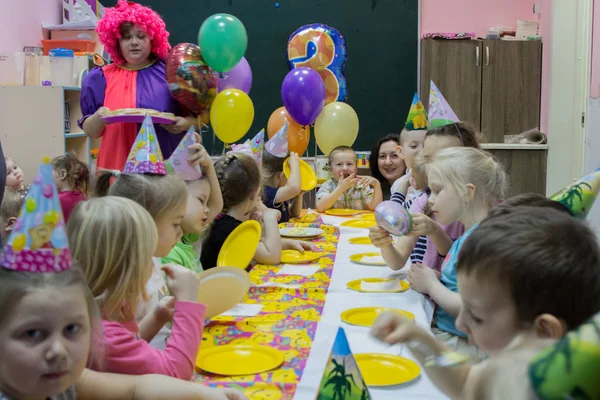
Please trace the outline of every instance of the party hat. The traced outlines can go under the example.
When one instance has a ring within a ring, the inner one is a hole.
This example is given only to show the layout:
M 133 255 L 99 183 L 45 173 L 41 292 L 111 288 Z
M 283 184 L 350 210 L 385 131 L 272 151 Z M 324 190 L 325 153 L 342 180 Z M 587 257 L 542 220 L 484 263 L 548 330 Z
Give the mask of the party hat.
M 556 343 L 540 352 L 529 364 L 529 376 L 532 388 L 539 399 L 588 399 L 597 398 L 600 393 L 600 381 L 598 377 L 598 367 L 600 363 L 600 312 L 580 326 L 575 330 L 570 332 Z
M 190 127 L 188 131 L 168 160 L 165 163 L 165 167 L 168 173 L 176 176 L 185 181 L 194 181 L 200 179 L 202 176 L 202 171 L 199 165 L 190 165 L 188 161 L 190 153 L 188 149 L 190 146 L 196 144 L 195 132 L 194 127 Z
M 332 350 L 321 381 L 318 394 L 316 399 L 330 399 L 337 398 L 341 400 L 348 400 L 355 399 L 368 400 L 372 398 L 356 361 L 350 349 L 348 341 L 343 328 L 339 328 L 333 346 Z
M 585 218 L 591 209 L 600 190 L 600 168 L 592 173 L 571 184 L 557 193 L 550 197 L 550 199 L 561 203 L 570 211 L 572 215 L 576 217 Z
M 288 122 L 286 121 L 284 125 L 279 129 L 275 135 L 269 139 L 265 145 L 265 150 L 270 154 L 274 156 L 283 158 L 287 157 L 288 153 Z
M 417 93 L 415 93 L 413 99 L 405 125 L 405 129 L 409 131 L 416 130 L 427 130 L 428 124 L 427 113 Z
M 68 246 L 65 224 L 56 186 L 53 179 L 53 169 L 50 159 L 46 156 L 26 198 L 16 223 L 5 247 L 2 257 L 2 265 L 8 269 L 27 272 L 61 272 L 71 267 L 71 255 Z
M 262 153 L 264 146 L 264 128 L 259 132 L 258 132 L 252 140 L 247 140 L 242 144 L 234 144 L 230 147 L 232 148 L 231 152 L 245 153 L 253 157 L 257 162 L 260 166 L 262 159 Z
M 154 128 L 151 117 L 146 115 L 136 139 L 132 147 L 124 168 L 122 173 L 135 174 L 151 174 L 166 175 L 166 169 L 164 163 L 163 158 Z
M 430 81 L 429 110 L 429 120 L 430 128 L 435 128 L 455 123 L 460 121 L 442 94 L 433 81 Z

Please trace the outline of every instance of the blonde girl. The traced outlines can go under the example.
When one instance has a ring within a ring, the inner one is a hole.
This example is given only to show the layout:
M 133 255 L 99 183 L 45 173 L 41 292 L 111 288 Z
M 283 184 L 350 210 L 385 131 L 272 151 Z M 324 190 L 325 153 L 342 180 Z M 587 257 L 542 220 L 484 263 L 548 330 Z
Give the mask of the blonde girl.
M 373 244 L 377 247 L 382 249 L 382 255 L 387 264 L 394 270 L 402 269 L 410 258 L 411 264 L 423 264 L 439 273 L 445 256 L 449 250 L 454 240 L 464 233 L 464 226 L 457 221 L 447 225 L 439 223 L 429 211 L 427 206 L 430 190 L 427 186 L 427 180 L 425 166 L 439 150 L 454 147 L 465 147 L 480 148 L 477 131 L 469 124 L 460 122 L 429 130 L 426 134 L 423 149 L 419 151 L 411 162 L 412 169 L 410 175 L 411 187 L 423 193 L 411 200 L 406 200 L 402 191 L 392 194 L 392 200 L 401 204 L 410 211 L 413 221 L 413 228 L 410 234 L 399 238 L 393 246 L 390 233 L 379 227 L 370 228 L 370 237 Z
M 258 165 L 254 159 L 248 155 L 241 153 L 231 153 L 220 158 L 216 163 L 215 167 L 223 198 L 223 213 L 216 218 L 202 247 L 201 262 L 204 269 L 209 269 L 215 267 L 219 252 L 230 233 L 243 222 L 251 219 L 253 213 L 258 212 L 263 224 L 264 238 L 257 248 L 254 257 L 255 261 L 262 264 L 278 264 L 281 256 L 282 244 L 278 227 L 279 211 L 265 207 L 261 201 L 261 174 Z
M 153 272 L 152 257 L 148 250 L 156 247 L 158 236 L 155 225 L 149 213 L 130 199 L 110 196 L 91 200 L 75 209 L 67 226 L 69 243 L 74 257 L 82 266 L 93 295 L 97 300 L 101 310 L 104 333 L 104 365 L 94 363 L 93 369 L 116 373 L 139 374 L 157 373 L 188 380 L 192 377 L 194 363 L 200 343 L 203 329 L 205 306 L 197 303 L 198 279 L 194 273 L 180 266 L 163 266 L 169 288 L 174 297 L 174 310 L 172 314 L 168 306 L 161 303 L 138 324 L 135 319 L 138 302 L 146 296 L 146 285 Z M 173 319 L 173 335 L 162 352 L 148 344 L 164 324 Z
M 186 184 L 181 180 L 173 176 L 130 174 L 123 174 L 117 171 L 104 171 L 97 179 L 95 190 L 98 197 L 109 195 L 128 198 L 139 204 L 149 212 L 154 221 L 158 234 L 158 244 L 154 247 L 145 249 L 154 256 L 155 268 L 147 286 L 148 299 L 140 304 L 137 315 L 138 322 L 156 307 L 160 299 L 166 295 L 167 290 L 165 286 L 164 275 L 161 270 L 161 257 L 166 257 L 174 246 L 181 238 L 183 233 L 182 226 L 188 199 L 188 192 Z M 170 333 L 166 326 L 155 339 L 152 344 L 159 348 L 164 348 L 166 340 Z
M 420 264 L 414 264 L 409 272 L 408 280 L 412 288 L 431 297 L 437 305 L 434 318 L 434 333 L 442 340 L 452 347 L 462 349 L 466 352 L 474 352 L 467 344 L 466 335 L 458 330 L 455 325 L 461 302 L 457 290 L 456 263 L 461 246 L 464 241 L 487 215 L 490 209 L 503 199 L 507 184 L 506 174 L 497 160 L 489 153 L 473 148 L 463 148 L 457 147 L 440 150 L 426 167 L 427 178 L 431 192 L 429 203 L 432 213 L 442 225 L 458 221 L 465 226 L 465 233 L 453 243 L 442 266 L 441 279 L 432 270 Z
M 283 173 L 283 166 L 285 158 L 274 156 L 265 150 L 262 154 L 262 168 L 264 187 L 263 197 L 262 200 L 266 207 L 278 210 L 281 214 L 280 222 L 288 222 L 291 217 L 296 217 L 300 216 L 302 209 L 302 197 L 300 171 L 300 160 L 297 153 L 291 152 L 289 157 L 290 175 L 288 180 Z
M 0 398 L 20 399 L 24 398 L 83 399 L 158 399 L 169 398 L 187 399 L 242 400 L 246 398 L 240 393 L 232 390 L 216 390 L 197 384 L 159 375 L 133 376 L 101 373 L 84 369 L 87 363 L 97 359 L 94 343 L 101 339 L 100 316 L 81 269 L 75 265 L 66 271 L 51 273 L 28 273 L 0 267 L 0 305 L 4 311 L 0 316 L 0 353 L 3 357 L 0 367 Z

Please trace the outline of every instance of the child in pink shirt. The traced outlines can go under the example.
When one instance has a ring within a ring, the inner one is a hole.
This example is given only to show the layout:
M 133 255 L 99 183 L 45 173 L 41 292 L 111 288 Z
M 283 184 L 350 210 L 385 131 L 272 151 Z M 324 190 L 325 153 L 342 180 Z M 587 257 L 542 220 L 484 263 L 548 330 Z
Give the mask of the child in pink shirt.
M 88 185 L 90 178 L 90 172 L 88 166 L 79 160 L 74 153 L 69 152 L 57 157 L 52 160 L 54 182 L 59 192 L 59 198 L 64 216 L 65 222 L 68 222 L 69 217 L 74 207 L 81 202 L 87 200 Z
M 120 197 L 107 196 L 86 201 L 75 209 L 67 226 L 68 237 L 74 259 L 82 266 L 90 288 L 101 309 L 104 334 L 103 362 L 95 362 L 89 367 L 99 371 L 139 375 L 144 374 L 162 374 L 187 380 L 192 377 L 194 365 L 202 336 L 206 306 L 197 302 L 198 279 L 195 273 L 177 265 L 162 266 L 162 270 L 166 275 L 168 288 L 173 297 L 167 295 L 138 324 L 135 319 L 136 310 L 139 302 L 148 297 L 146 286 L 153 273 L 152 251 L 157 247 L 158 235 L 156 226 L 148 211 L 132 200 Z M 148 344 L 164 325 L 172 320 L 172 333 L 163 351 Z

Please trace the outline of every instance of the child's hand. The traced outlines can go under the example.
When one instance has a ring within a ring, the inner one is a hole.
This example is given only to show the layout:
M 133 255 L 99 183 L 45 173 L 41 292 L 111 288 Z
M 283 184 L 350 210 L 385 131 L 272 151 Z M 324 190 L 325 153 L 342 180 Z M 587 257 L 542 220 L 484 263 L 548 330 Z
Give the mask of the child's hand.
M 161 267 L 166 274 L 167 278 L 167 286 L 177 301 L 197 302 L 197 298 L 199 282 L 198 276 L 193 272 L 180 265 L 174 264 L 168 264 Z
M 439 227 L 439 225 L 429 217 L 424 214 L 420 213 L 411 213 L 412 218 L 413 222 L 411 231 L 410 231 L 409 235 L 414 236 L 427 236 L 432 234 L 436 232 Z
M 171 296 L 166 296 L 161 299 L 153 311 L 156 319 L 158 321 L 163 325 L 168 322 L 172 321 L 174 312 L 174 309 L 176 301 L 175 297 Z
M 237 390 L 228 388 L 217 388 L 203 387 L 202 392 L 200 398 L 204 400 L 248 400 L 248 398 L 241 392 Z
M 380 248 L 386 247 L 393 244 L 392 238 L 390 233 L 379 226 L 376 226 L 369 229 L 369 237 L 372 243 L 375 247 Z
M 264 207 L 267 209 L 263 211 L 263 220 L 266 220 L 272 218 L 276 220 L 277 221 L 279 221 L 281 217 L 281 212 L 278 210 Z
M 392 345 L 400 343 L 404 343 L 417 338 L 423 329 L 418 327 L 413 320 L 407 318 L 395 312 L 388 311 L 380 314 L 376 319 L 371 329 L 371 334 L 379 340 L 388 344 Z
M 397 191 L 403 194 L 406 194 L 410 185 L 410 180 L 412 177 L 412 172 L 410 171 L 406 173 L 402 177 L 398 178 L 399 183 L 397 187 Z
M 413 264 L 408 275 L 408 281 L 411 288 L 419 292 L 427 295 L 430 293 L 432 285 L 439 280 L 436 275 L 435 271 L 426 266 L 422 264 Z
M 362 187 L 366 188 L 370 186 L 375 187 L 379 186 L 380 184 L 379 180 L 371 176 L 359 176 L 358 179 L 359 179 L 359 183 Z
M 188 151 L 191 153 L 188 159 L 189 164 L 194 165 L 199 165 L 203 169 L 214 167 L 213 161 L 203 145 L 197 142 L 198 143 L 193 144 L 188 147 Z M 197 134 L 196 132 L 196 136 L 200 136 Z
M 356 178 L 354 173 L 345 178 L 344 179 L 343 173 L 340 173 L 340 178 L 338 184 L 339 188 L 340 186 L 344 192 L 351 188 L 355 186 L 358 180 L 358 178 Z
M 291 152 L 290 155 L 288 162 L 289 166 L 290 166 L 290 170 L 295 170 L 299 168 L 300 163 L 298 154 L 294 152 Z
M 302 252 L 300 253 L 304 253 L 305 250 L 310 251 L 314 251 L 316 250 L 315 246 L 314 246 L 308 242 L 304 241 L 285 239 L 281 239 L 282 245 L 282 249 L 285 250 L 296 250 Z

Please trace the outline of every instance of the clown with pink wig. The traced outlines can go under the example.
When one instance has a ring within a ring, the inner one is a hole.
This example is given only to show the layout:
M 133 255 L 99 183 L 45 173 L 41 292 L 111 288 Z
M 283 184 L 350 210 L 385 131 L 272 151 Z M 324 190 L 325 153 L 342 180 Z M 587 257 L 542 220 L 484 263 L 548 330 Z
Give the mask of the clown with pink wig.
M 132 123 L 120 123 L 106 124 L 102 117 L 110 110 L 129 108 L 144 108 L 181 115 L 183 111 L 178 102 L 171 96 L 165 77 L 165 60 L 171 47 L 168 41 L 169 34 L 164 22 L 156 12 L 149 8 L 133 2 L 120 0 L 115 7 L 106 9 L 103 17 L 98 23 L 96 30 L 101 41 L 113 62 L 106 66 L 92 69 L 83 81 L 81 99 L 82 118 L 78 121 L 79 125 L 90 138 L 102 138 L 97 162 L 98 168 L 105 169 L 122 170 L 140 127 Z M 157 137 L 164 157 L 168 158 L 175 149 L 189 128 L 196 123 L 196 117 L 177 117 L 175 125 L 156 126 Z

